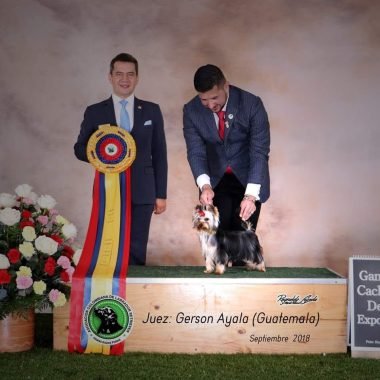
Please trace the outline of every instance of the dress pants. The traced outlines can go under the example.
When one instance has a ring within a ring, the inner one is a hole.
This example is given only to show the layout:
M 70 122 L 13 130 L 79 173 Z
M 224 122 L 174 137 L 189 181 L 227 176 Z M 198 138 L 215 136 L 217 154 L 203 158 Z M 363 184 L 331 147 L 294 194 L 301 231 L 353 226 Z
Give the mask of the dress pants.
M 240 211 L 240 204 L 244 196 L 246 188 L 242 185 L 233 173 L 226 173 L 218 184 L 214 190 L 215 195 L 213 202 L 218 208 L 220 216 L 220 228 L 225 231 L 232 230 L 244 230 L 242 224 L 242 220 L 239 215 Z M 261 209 L 261 202 L 255 201 L 256 210 L 249 219 L 252 224 L 253 229 L 256 229 Z
M 148 242 L 151 219 L 154 208 L 154 204 L 146 204 L 140 205 L 132 204 L 131 225 L 130 253 L 129 258 L 129 265 L 145 265 L 146 260 L 147 246 Z

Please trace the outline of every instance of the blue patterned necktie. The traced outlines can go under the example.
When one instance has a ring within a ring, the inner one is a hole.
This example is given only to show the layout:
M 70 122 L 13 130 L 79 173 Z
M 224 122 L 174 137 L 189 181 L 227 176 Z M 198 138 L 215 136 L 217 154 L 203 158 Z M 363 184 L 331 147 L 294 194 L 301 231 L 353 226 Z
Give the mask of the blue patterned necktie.
M 126 106 L 128 102 L 128 101 L 124 99 L 120 101 L 121 106 L 120 117 L 120 126 L 128 132 L 130 132 L 131 128 L 130 127 L 130 121 L 129 117 L 128 112 L 126 109 Z

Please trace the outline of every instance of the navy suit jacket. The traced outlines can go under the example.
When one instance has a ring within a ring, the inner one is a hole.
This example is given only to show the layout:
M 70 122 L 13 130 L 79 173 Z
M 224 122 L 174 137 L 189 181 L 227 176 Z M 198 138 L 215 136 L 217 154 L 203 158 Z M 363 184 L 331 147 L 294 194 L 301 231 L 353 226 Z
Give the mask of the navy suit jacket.
M 134 124 L 131 132 L 136 144 L 136 157 L 131 167 L 132 202 L 135 204 L 154 204 L 157 198 L 166 199 L 167 195 L 167 153 L 163 119 L 161 111 L 157 104 L 135 98 L 134 107 Z M 116 120 L 112 97 L 101 102 L 91 105 L 85 110 L 84 117 L 76 144 L 74 146 L 74 150 L 76 157 L 80 160 L 88 162 L 86 151 L 87 143 L 91 135 L 98 129 L 99 125 L 106 124 L 110 124 L 116 126 Z
M 220 139 L 213 113 L 210 109 L 203 106 L 198 96 L 194 97 L 191 101 L 184 106 L 183 115 L 184 135 L 187 147 L 187 158 L 195 179 L 202 174 L 206 174 L 210 176 L 212 188 L 216 186 L 223 176 L 228 165 L 244 187 L 249 183 L 261 184 L 260 201 L 264 202 L 269 198 L 270 192 L 269 165 L 268 167 L 270 144 L 270 133 L 267 113 L 260 98 L 239 88 L 230 85 L 228 102 L 225 116 L 226 124 L 224 141 Z

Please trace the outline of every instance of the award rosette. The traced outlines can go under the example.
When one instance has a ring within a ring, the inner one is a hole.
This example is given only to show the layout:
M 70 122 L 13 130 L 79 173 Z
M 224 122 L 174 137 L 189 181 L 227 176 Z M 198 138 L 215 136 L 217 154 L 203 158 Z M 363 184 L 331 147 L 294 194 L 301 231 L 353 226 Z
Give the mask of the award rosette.
M 99 172 L 106 173 L 120 173 L 130 167 L 134 160 L 136 155 L 136 147 L 133 137 L 126 131 L 118 127 L 106 125 L 101 127 L 90 138 L 87 145 L 87 156 L 89 161 Z
M 89 225 L 81 257 L 73 276 L 70 303 L 70 315 L 68 348 L 70 352 L 100 353 L 116 355 L 124 353 L 124 341 L 132 328 L 133 320 L 132 311 L 126 301 L 126 279 L 129 259 L 131 216 L 131 179 L 130 168 L 136 156 L 136 147 L 133 137 L 126 131 L 118 127 L 108 125 L 104 125 L 91 135 L 87 145 L 87 155 L 89 162 L 96 168 L 93 191 L 93 202 Z

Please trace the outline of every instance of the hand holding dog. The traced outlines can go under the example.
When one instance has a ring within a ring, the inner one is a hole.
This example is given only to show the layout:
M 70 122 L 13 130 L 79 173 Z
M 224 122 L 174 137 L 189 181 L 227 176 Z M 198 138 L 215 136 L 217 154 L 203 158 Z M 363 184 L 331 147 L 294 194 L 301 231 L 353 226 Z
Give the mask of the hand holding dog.
M 240 205 L 240 215 L 239 213 L 240 218 L 244 221 L 248 220 L 256 210 L 255 201 L 255 197 L 251 196 L 247 197 L 244 197 Z
M 211 187 L 210 185 L 205 185 L 202 187 L 202 191 L 200 197 L 200 203 L 203 205 L 211 205 L 213 204 L 214 192 Z

